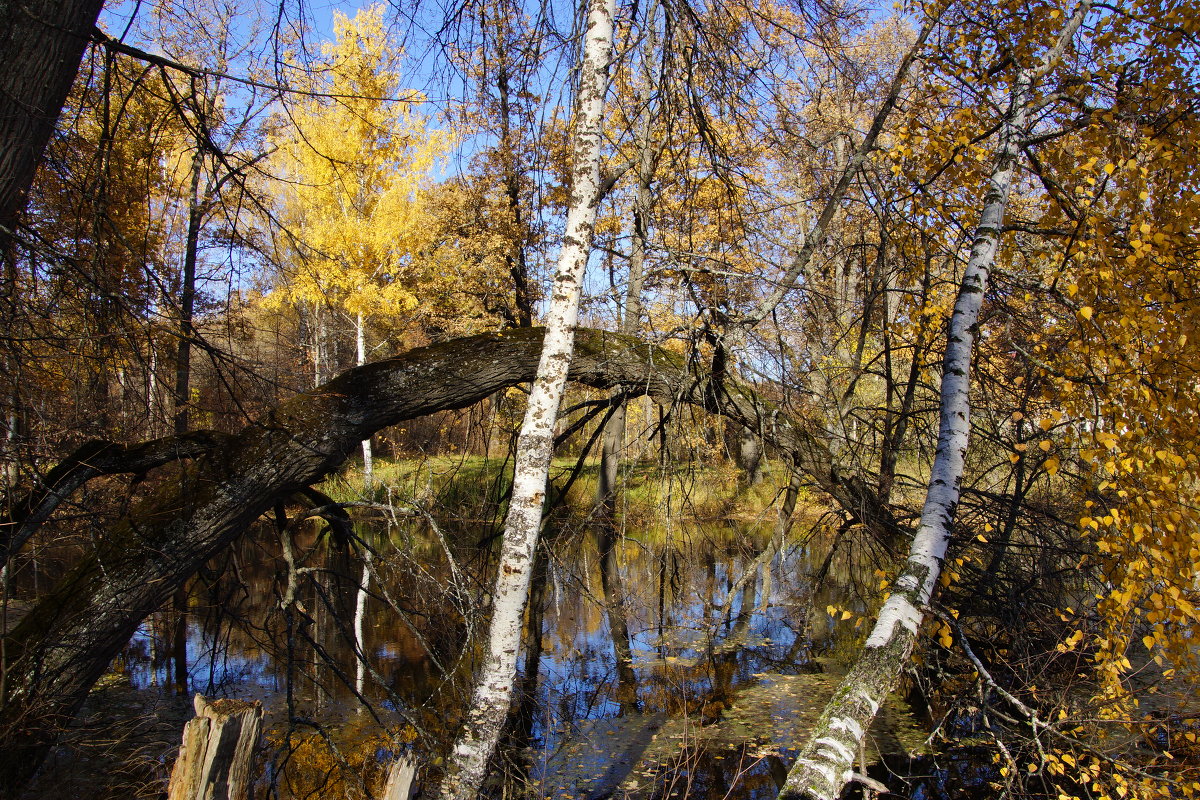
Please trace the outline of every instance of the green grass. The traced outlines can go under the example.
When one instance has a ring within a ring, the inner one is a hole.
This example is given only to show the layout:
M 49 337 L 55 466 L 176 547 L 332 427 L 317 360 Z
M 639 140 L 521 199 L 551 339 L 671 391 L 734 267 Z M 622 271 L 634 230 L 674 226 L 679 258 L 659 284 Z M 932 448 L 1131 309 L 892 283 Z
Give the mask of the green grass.
M 745 486 L 736 467 L 721 461 L 699 465 L 678 463 L 661 466 L 653 462 L 627 463 L 621 469 L 617 510 L 627 524 L 651 524 L 668 516 L 675 520 L 771 522 L 787 476 L 782 464 L 767 463 L 762 481 L 753 486 Z M 338 502 L 368 499 L 399 504 L 416 502 L 440 518 L 476 525 L 498 523 L 503 517 L 505 501 L 511 482 L 511 463 L 495 457 L 445 455 L 416 459 L 376 459 L 372 491 L 364 491 L 361 464 L 353 464 L 319 488 Z M 599 474 L 599 459 L 588 459 L 570 486 L 563 505 L 555 513 L 560 520 L 585 519 L 591 512 L 596 496 Z M 552 462 L 550 498 L 555 501 L 578 464 L 574 458 L 558 458 Z

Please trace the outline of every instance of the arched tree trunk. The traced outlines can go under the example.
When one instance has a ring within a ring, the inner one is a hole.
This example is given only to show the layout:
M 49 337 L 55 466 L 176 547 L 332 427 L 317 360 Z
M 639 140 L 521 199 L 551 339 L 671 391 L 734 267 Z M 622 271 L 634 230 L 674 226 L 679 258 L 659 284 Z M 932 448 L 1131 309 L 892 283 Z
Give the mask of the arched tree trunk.
M 139 473 L 182 458 L 196 459 L 182 470 L 181 477 L 135 508 L 98 540 L 95 551 L 84 558 L 4 639 L 5 694 L 0 702 L 0 796 L 11 796 L 36 770 L 60 729 L 70 720 L 89 690 L 145 617 L 162 607 L 181 584 L 267 510 L 338 468 L 367 435 L 391 424 L 441 411 L 466 407 L 512 385 L 532 380 L 541 350 L 542 332 L 536 328 L 456 340 L 350 370 L 320 388 L 291 398 L 233 437 L 193 432 L 182 438 L 127 447 L 95 441 L 48 474 L 47 484 L 16 505 L 18 513 L 0 524 L 13 552 L 72 490 L 99 474 Z M 580 329 L 576 334 L 571 378 L 597 388 L 645 392 L 664 402 L 689 402 L 751 425 L 763 403 L 738 386 L 727 386 L 718 406 L 704 379 L 692 374 L 682 356 L 615 334 Z M 793 453 L 801 470 L 863 523 L 881 530 L 895 527 L 863 482 L 831 471 L 828 450 L 805 426 L 779 416 L 764 431 L 774 445 Z

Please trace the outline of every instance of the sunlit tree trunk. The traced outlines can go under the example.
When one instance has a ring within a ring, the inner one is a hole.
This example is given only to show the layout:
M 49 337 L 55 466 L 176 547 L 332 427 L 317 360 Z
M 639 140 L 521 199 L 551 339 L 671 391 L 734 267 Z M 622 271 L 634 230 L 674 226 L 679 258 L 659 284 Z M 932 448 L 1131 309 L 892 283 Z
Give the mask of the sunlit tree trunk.
M 323 384 L 328 376 L 327 364 L 329 357 L 327 315 L 328 311 L 322 302 L 312 304 L 312 320 L 311 324 L 313 367 L 313 384 L 314 388 Z
M 373 482 L 373 461 L 372 440 L 368 438 L 363 440 L 361 445 L 363 457 L 363 486 L 366 491 L 370 492 Z M 365 320 L 361 311 L 356 314 L 355 321 L 356 343 L 356 366 L 362 366 L 366 364 Z
M 542 351 L 525 417 L 518 439 L 512 491 L 493 597 L 492 617 L 485 660 L 477 676 L 468 718 L 455 744 L 441 793 L 444 799 L 472 800 L 477 795 L 510 705 L 525 610 L 540 526 L 557 414 L 571 361 L 583 274 L 589 254 L 599 195 L 603 108 L 613 47 L 615 0 L 591 0 L 588 10 L 573 145 L 571 196 L 565 232 L 552 292 Z
M 361 551 L 363 564 L 357 588 L 355 610 L 353 622 L 354 646 L 356 657 L 355 689 L 357 694 L 361 696 L 364 688 L 367 665 L 367 655 L 364 630 L 367 602 L 370 587 L 372 552 L 368 547 L 363 547 Z M 364 446 L 369 446 L 369 440 L 364 440 Z
M 920 522 L 906 562 L 857 660 L 818 719 L 779 796 L 784 800 L 835 800 L 853 776 L 853 763 L 876 712 L 894 686 L 901 668 L 908 660 L 941 571 L 959 498 L 970 428 L 969 388 L 971 359 L 980 309 L 1002 235 L 1005 213 L 1026 125 L 1034 80 L 1045 75 L 1060 56 L 1090 7 L 1090 0 L 1083 0 L 1061 37 L 1036 70 L 1019 69 L 1014 81 L 1009 108 L 1002 121 L 996 155 L 968 262 L 962 278 L 950 323 L 942 370 L 938 442 Z

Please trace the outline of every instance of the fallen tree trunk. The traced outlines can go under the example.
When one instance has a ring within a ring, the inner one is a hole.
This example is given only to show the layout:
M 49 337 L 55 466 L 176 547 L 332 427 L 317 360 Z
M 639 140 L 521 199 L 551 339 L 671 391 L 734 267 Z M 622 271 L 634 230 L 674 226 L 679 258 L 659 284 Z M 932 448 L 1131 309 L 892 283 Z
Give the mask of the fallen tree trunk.
M 70 721 L 90 689 L 144 618 L 168 601 L 178 586 L 276 504 L 336 470 L 365 437 L 388 425 L 439 411 L 467 407 L 502 389 L 532 379 L 541 349 L 541 330 L 523 329 L 501 334 L 471 337 L 413 351 L 397 358 L 351 369 L 318 389 L 291 398 L 236 435 L 205 451 L 182 469 L 181 476 L 135 509 L 97 541 L 96 550 L 73 568 L 4 639 L 4 694 L 0 708 L 0 796 L 10 796 L 34 774 L 58 733 Z M 580 329 L 570 378 L 595 387 L 648 394 L 665 403 L 693 403 L 753 426 L 793 455 L 800 469 L 866 525 L 888 528 L 891 519 L 861 478 L 838 475 L 819 436 L 770 411 L 750 393 L 727 383 L 718 391 L 690 372 L 683 357 L 625 336 Z
M 173 461 L 200 456 L 231 438 L 227 435 L 212 431 L 194 431 L 129 446 L 102 440 L 88 441 L 47 473 L 36 488 L 17 501 L 6 519 L 0 519 L 0 563 L 19 550 L 33 533 L 48 519 L 63 501 L 88 481 L 98 476 L 129 473 L 140 474 Z

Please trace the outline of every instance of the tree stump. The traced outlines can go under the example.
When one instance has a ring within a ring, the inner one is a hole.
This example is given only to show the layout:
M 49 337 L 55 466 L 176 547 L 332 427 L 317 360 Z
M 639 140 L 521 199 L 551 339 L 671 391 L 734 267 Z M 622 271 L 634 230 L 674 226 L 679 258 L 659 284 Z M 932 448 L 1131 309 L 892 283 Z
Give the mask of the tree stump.
M 410 800 L 415 791 L 416 761 L 409 755 L 399 755 L 393 761 L 389 768 L 387 780 L 382 798 L 384 800 Z
M 262 725 L 263 710 L 261 703 L 225 699 L 208 701 L 198 693 L 194 699 L 196 717 L 186 725 L 178 758 L 173 768 L 168 791 L 168 800 L 247 800 L 252 782 L 251 768 Z

